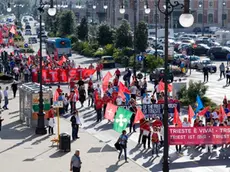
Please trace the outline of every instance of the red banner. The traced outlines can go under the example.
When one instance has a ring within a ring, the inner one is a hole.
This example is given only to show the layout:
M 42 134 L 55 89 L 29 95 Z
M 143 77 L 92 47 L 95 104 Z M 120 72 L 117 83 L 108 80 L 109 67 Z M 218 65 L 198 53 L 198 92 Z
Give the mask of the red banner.
M 210 144 L 225 144 L 230 143 L 230 128 L 229 126 L 227 127 L 169 127 L 169 145 L 191 145 Z
M 84 79 L 87 79 L 89 76 L 89 74 L 93 75 L 95 72 L 95 70 L 93 69 L 84 69 L 79 68 L 75 69 L 48 69 L 42 70 L 42 81 L 44 84 L 55 83 L 67 83 L 71 80 L 75 80 L 76 81 L 80 79 L 81 76 L 83 80 Z M 38 80 L 38 74 L 37 72 L 33 72 L 32 75 L 32 80 L 33 82 L 37 82 Z

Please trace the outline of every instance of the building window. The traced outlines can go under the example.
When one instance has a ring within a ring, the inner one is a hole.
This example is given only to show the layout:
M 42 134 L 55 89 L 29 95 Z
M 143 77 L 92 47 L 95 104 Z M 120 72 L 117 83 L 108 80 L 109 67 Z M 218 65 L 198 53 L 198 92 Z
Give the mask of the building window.
M 157 23 L 155 22 L 159 23 L 159 16 L 160 15 L 156 14 L 154 16 L 154 22 Z
M 208 14 L 208 23 L 213 23 L 213 14 L 209 13 L 211 14 Z
M 202 14 L 198 14 L 198 18 L 197 16 L 198 20 L 197 19 L 198 23 L 202 23 L 203 19 L 203 15 Z
M 144 16 L 144 20 L 147 24 L 149 21 L 149 16 L 147 15 Z
M 124 19 L 128 21 L 129 21 L 129 15 L 128 14 L 124 14 Z
M 213 7 L 213 0 L 209 0 L 209 7 Z

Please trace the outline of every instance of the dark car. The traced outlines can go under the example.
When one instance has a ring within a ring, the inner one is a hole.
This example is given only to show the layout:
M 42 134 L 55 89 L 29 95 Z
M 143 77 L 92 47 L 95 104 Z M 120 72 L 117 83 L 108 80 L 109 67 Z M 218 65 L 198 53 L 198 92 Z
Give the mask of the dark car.
M 193 30 L 193 32 L 197 33 L 202 31 L 200 27 L 195 27 Z
M 210 48 L 210 49 L 207 53 L 207 55 L 211 58 L 209 59 L 216 60 L 226 60 L 227 56 L 230 52 L 230 48 L 228 47 L 217 46 Z
M 154 81 L 155 80 L 159 81 L 162 80 L 164 81 L 165 71 L 165 69 L 163 68 L 157 68 L 151 73 L 150 73 L 149 77 L 150 81 Z M 174 76 L 172 72 L 170 71 L 169 70 L 168 76 L 168 80 L 170 83 L 173 82 L 174 78 Z
M 210 47 L 205 44 L 198 44 L 195 46 L 190 46 L 186 49 L 187 53 L 187 55 L 195 55 L 199 56 L 203 55 L 207 55 L 208 50 L 209 52 Z
M 36 44 L 37 42 L 37 38 L 35 37 L 32 37 L 28 38 L 29 45 L 30 44 Z
M 31 29 L 31 26 L 30 25 L 26 25 L 25 28 L 26 29 Z

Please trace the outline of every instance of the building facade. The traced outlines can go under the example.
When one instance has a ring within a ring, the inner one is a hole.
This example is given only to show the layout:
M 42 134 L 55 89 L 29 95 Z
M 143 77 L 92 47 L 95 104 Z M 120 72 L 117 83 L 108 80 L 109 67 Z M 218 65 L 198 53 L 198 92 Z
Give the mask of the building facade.
M 159 25 L 164 27 L 164 21 L 165 17 L 158 9 L 157 5 L 163 10 L 164 0 L 161 0 L 159 6 L 158 4 L 158 0 L 73 0 L 56 0 L 56 4 L 64 4 L 68 5 L 64 8 L 68 8 L 74 11 L 79 22 L 84 16 L 87 16 L 88 20 L 97 23 L 106 22 L 111 25 L 116 27 L 121 23 L 122 19 L 128 20 L 132 27 L 134 24 L 135 6 L 136 8 L 136 16 L 137 22 L 142 20 L 146 22 L 151 25 Z M 214 26 L 223 27 L 227 28 L 230 27 L 230 0 L 190 0 L 190 9 L 194 17 L 195 21 L 193 27 L 197 27 L 208 26 Z M 171 15 L 169 19 L 170 23 L 169 24 L 170 28 L 178 29 L 183 27 L 179 23 L 179 17 L 183 12 L 183 8 L 177 7 Z M 120 14 L 119 10 L 123 4 L 125 10 L 125 14 Z M 151 10 L 149 14 L 145 14 L 145 5 L 147 5 Z M 183 4 L 184 0 L 178 0 Z M 171 0 L 172 3 L 175 0 Z M 79 9 L 79 5 L 81 6 Z M 107 8 L 103 7 L 107 6 Z M 135 5 L 136 1 L 136 6 Z

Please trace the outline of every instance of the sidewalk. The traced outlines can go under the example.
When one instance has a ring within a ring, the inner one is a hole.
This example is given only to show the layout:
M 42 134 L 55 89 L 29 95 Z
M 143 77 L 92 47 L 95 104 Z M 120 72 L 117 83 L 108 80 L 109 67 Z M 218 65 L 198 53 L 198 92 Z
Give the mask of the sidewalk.
M 145 170 L 134 162 L 130 160 L 129 163 L 124 163 L 124 159 L 117 163 L 118 152 L 113 148 L 82 129 L 81 128 L 79 133 L 80 139 L 71 144 L 71 152 L 68 153 L 60 152 L 55 145 L 53 147 L 50 141 L 54 136 L 50 136 L 46 135 L 42 136 L 38 136 L 34 134 L 34 129 L 29 129 L 18 121 L 19 117 L 18 111 L 19 107 L 18 96 L 16 99 L 10 100 L 9 110 L 3 111 L 1 116 L 4 118 L 2 130 L 0 133 L 0 152 L 1 172 L 12 172 L 16 171 L 27 172 L 64 172 L 69 171 L 69 165 L 71 157 L 78 148 L 80 150 L 82 162 L 82 172 L 102 172 L 106 171 L 111 172 L 117 171 L 122 172 L 132 171 L 133 172 L 144 172 Z M 61 126 L 61 132 L 66 132 L 71 133 L 71 129 L 69 121 L 62 119 L 60 120 Z M 9 94 L 11 97 L 11 92 Z

